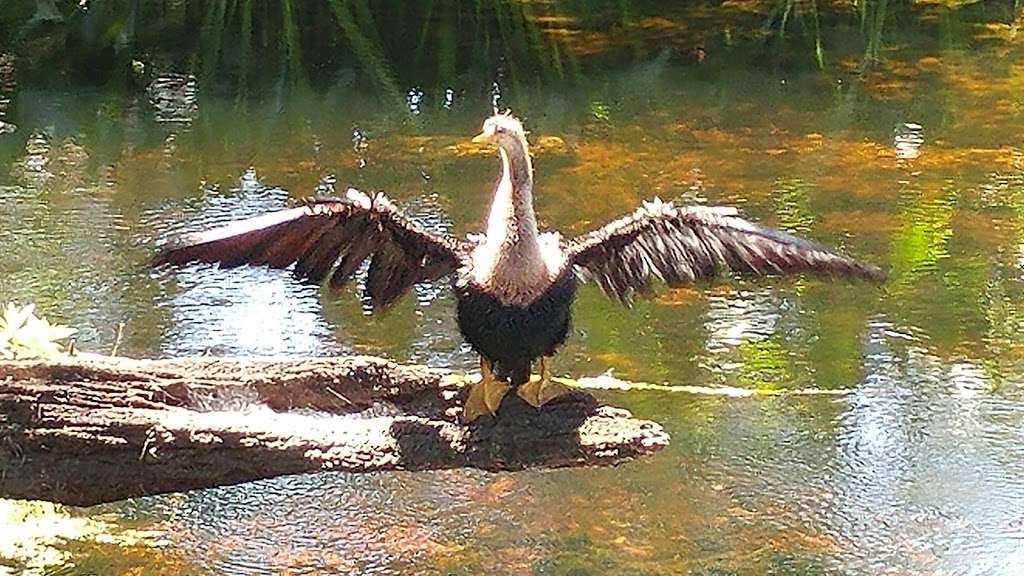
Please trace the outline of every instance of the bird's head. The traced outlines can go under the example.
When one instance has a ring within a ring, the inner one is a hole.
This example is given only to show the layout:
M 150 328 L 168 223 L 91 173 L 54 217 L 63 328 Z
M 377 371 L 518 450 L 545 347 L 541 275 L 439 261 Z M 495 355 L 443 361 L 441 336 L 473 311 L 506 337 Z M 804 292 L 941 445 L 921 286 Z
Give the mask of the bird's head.
M 471 140 L 475 143 L 490 143 L 499 146 L 516 142 L 525 142 L 526 132 L 518 119 L 509 114 L 498 114 L 489 118 L 484 122 L 481 133 L 476 136 Z

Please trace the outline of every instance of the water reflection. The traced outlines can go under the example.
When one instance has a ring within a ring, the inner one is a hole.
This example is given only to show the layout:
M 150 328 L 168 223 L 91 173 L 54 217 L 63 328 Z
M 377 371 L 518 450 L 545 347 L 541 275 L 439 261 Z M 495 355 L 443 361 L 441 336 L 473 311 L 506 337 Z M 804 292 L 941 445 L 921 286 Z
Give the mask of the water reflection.
M 169 325 L 160 351 L 171 356 L 212 354 L 219 355 L 323 355 L 340 353 L 348 349 L 334 340 L 334 330 L 322 317 L 318 287 L 298 280 L 288 272 L 255 267 L 220 269 L 215 265 L 195 264 L 173 272 L 172 296 L 163 306 L 170 309 Z M 204 196 L 201 204 L 193 208 L 193 216 L 172 231 L 158 229 L 158 233 L 170 236 L 203 229 L 241 217 L 264 213 L 281 207 L 288 196 L 286 191 L 261 185 L 254 168 L 249 167 L 239 178 L 239 188 L 223 194 L 210 190 Z
M 1024 460 L 1024 407 L 1019 398 L 990 395 L 983 372 L 968 362 L 945 362 L 905 339 L 887 322 L 877 319 L 862 342 L 867 375 L 846 397 L 795 397 L 755 400 L 657 397 L 662 420 L 670 413 L 676 449 L 648 465 L 609 470 L 494 475 L 465 471 L 419 474 L 301 476 L 188 494 L 176 499 L 155 499 L 147 513 L 169 514 L 166 527 L 177 545 L 192 552 L 213 571 L 236 574 L 268 574 L 283 569 L 393 574 L 570 572 L 607 573 L 633 569 L 655 573 L 787 573 L 1012 575 L 1020 565 Z
M 186 124 L 191 122 L 198 109 L 197 99 L 198 89 L 198 81 L 193 75 L 165 72 L 157 75 L 151 80 L 146 89 L 150 104 L 153 108 L 156 121 L 162 123 L 177 123 Z
M 129 317 L 147 323 L 146 305 L 125 297 L 125 287 L 134 284 L 137 275 L 132 263 L 135 255 L 123 214 L 100 188 L 77 189 L 48 195 L 32 188 L 0 186 L 0 244 L 3 256 L 0 260 L 0 299 L 6 301 L 35 302 L 40 310 L 76 325 L 80 344 L 101 347 L 113 342 L 116 325 Z
M 900 567 L 913 573 L 952 572 L 975 574 L 1015 574 L 1021 558 L 1020 542 L 1005 533 L 1022 516 L 1016 504 L 1024 495 L 1024 486 L 1007 480 L 1024 474 L 1024 410 L 1018 400 L 989 395 L 991 387 L 980 368 L 964 362 L 946 363 L 917 347 L 894 344 L 884 336 L 884 324 L 876 324 L 868 338 L 865 359 L 868 377 L 855 391 L 837 429 L 838 458 L 834 514 L 841 522 L 837 527 L 850 547 L 871 547 L 876 553 L 856 559 L 855 567 L 876 571 Z
M 14 124 L 6 121 L 7 112 L 10 107 L 16 86 L 14 77 L 15 65 L 14 67 L 15 60 L 12 54 L 0 52 L 0 136 L 14 133 L 17 128 Z
M 893 135 L 893 144 L 897 158 L 905 160 L 913 160 L 920 156 L 920 148 L 925 143 L 923 128 L 920 124 L 909 122 L 901 122 L 894 128 Z
M 373 574 L 394 573 L 395 566 L 406 566 L 462 549 L 465 541 L 494 520 L 486 517 L 491 511 L 477 505 L 489 479 L 484 473 L 446 472 L 422 475 L 409 473 L 357 475 L 327 474 L 292 477 L 240 487 L 228 487 L 187 494 L 166 508 L 177 545 L 189 548 L 206 565 L 219 574 L 267 574 L 285 570 L 295 573 L 318 572 Z M 157 509 L 167 506 L 166 501 L 155 502 Z
M 14 167 L 16 177 L 38 187 L 43 187 L 47 181 L 53 178 L 53 174 L 46 169 L 50 161 L 49 155 L 51 151 L 50 138 L 45 132 L 37 131 L 30 135 L 25 144 L 25 155 L 21 162 Z
M 301 283 L 286 272 L 247 268 L 221 270 L 209 265 L 195 265 L 178 271 L 174 297 L 165 304 L 171 309 L 168 328 L 160 353 L 173 356 L 194 355 L 276 355 L 287 354 L 319 356 L 344 352 L 347 348 L 333 341 L 334 330 L 322 318 L 317 287 Z
M 727 295 L 713 294 L 707 298 L 708 304 L 707 319 L 704 324 L 707 331 L 707 350 L 713 353 L 726 351 L 752 339 L 764 339 L 773 335 L 781 313 L 779 307 L 781 301 L 777 292 L 769 288 L 760 288 L 751 290 L 739 290 Z M 721 366 L 725 370 L 729 370 L 729 366 Z

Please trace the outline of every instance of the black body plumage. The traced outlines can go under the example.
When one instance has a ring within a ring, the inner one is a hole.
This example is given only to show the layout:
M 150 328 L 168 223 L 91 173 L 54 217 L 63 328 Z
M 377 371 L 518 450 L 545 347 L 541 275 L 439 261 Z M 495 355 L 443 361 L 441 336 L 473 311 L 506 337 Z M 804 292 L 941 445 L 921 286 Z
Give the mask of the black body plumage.
M 513 385 L 520 385 L 529 380 L 531 364 L 538 357 L 552 355 L 566 341 L 571 323 L 571 305 L 577 289 L 577 277 L 568 267 L 543 294 L 527 306 L 506 305 L 474 282 L 468 270 L 454 283 L 457 299 L 457 322 L 462 334 L 478 354 L 495 362 L 497 376 Z

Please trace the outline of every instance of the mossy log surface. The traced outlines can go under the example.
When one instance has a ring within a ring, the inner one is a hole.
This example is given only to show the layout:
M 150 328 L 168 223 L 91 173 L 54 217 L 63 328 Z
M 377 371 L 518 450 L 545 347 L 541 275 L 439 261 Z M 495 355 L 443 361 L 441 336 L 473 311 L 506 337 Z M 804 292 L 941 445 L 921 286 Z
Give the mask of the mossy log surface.
M 574 392 L 537 410 L 510 393 L 497 415 L 466 425 L 459 422 L 467 389 L 466 379 L 443 370 L 401 365 L 374 357 L 275 359 L 194 358 L 167 360 L 141 360 L 87 355 L 48 361 L 0 361 L 0 497 L 46 500 L 74 505 L 90 505 L 138 496 L 225 485 L 288 474 L 333 470 L 356 472 L 472 467 L 495 471 L 543 467 L 613 465 L 657 451 L 668 444 L 668 436 L 656 423 L 634 419 L 628 411 L 601 405 L 587 393 Z

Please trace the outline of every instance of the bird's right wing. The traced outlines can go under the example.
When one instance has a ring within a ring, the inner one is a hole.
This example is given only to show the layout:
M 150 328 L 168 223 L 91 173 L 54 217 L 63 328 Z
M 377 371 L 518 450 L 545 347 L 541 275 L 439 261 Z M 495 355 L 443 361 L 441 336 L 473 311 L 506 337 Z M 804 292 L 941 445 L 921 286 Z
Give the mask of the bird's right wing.
M 652 277 L 657 277 L 671 286 L 686 285 L 698 279 L 716 277 L 724 267 L 740 273 L 759 275 L 815 272 L 838 276 L 858 277 L 878 281 L 885 275 L 876 267 L 858 262 L 815 242 L 752 223 L 740 217 L 735 209 L 726 207 L 680 206 L 656 200 L 645 204 L 632 214 L 573 240 L 567 248 L 569 259 L 584 280 L 594 279 L 605 293 L 628 305 L 635 292 L 650 293 Z
M 320 283 L 330 274 L 331 287 L 341 287 L 366 259 L 370 259 L 366 282 L 366 292 L 375 307 L 385 307 L 393 303 L 414 283 L 441 278 L 453 272 L 459 267 L 471 248 L 468 244 L 445 235 L 432 234 L 408 219 L 381 193 L 370 196 L 350 188 L 344 198 L 312 198 L 303 206 L 235 222 L 219 228 L 186 236 L 165 246 L 154 259 L 153 264 L 180 264 L 191 261 L 214 262 L 226 267 L 248 264 L 284 268 L 294 263 L 296 275 Z

